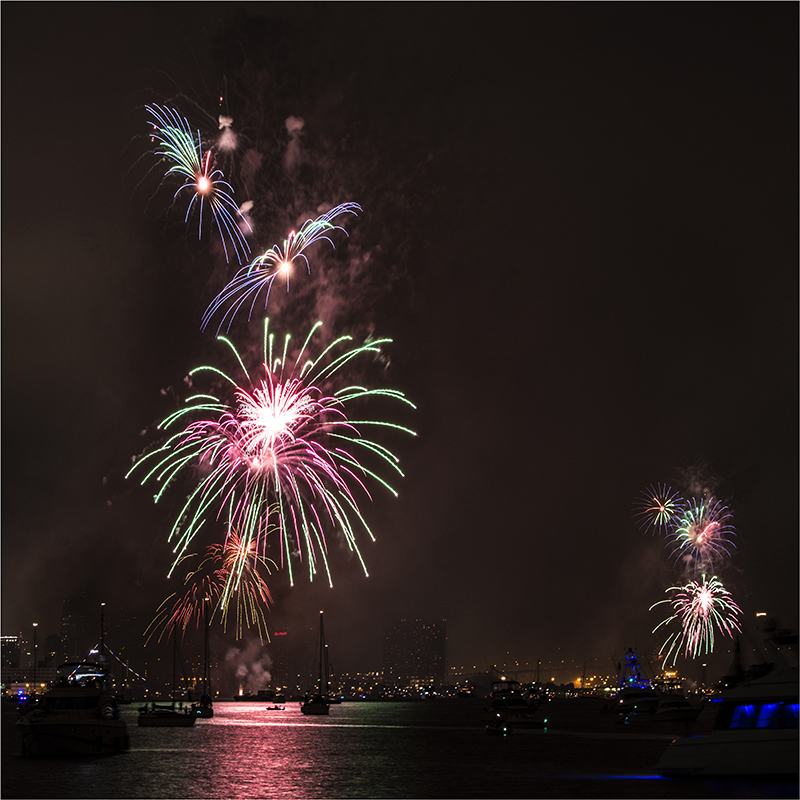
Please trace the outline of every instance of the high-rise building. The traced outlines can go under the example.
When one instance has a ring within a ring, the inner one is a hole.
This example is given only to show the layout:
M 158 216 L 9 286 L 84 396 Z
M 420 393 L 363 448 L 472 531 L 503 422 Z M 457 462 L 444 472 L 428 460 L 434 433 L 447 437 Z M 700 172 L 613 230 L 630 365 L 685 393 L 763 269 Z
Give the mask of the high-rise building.
M 83 595 L 72 597 L 64 601 L 61 622 L 61 647 L 64 661 L 80 661 L 88 657 L 91 649 L 98 643 L 100 636 L 100 608 L 93 608 L 85 593 Z
M 402 620 L 386 629 L 384 643 L 384 682 L 390 686 L 443 686 L 445 676 L 446 632 L 446 621 Z
M 0 637 L 0 649 L 2 653 L 2 668 L 19 668 L 20 664 L 21 635 L 4 635 Z
M 267 648 L 271 659 L 270 672 L 270 686 L 274 688 L 285 688 L 289 686 L 290 664 L 290 638 L 289 631 L 285 630 L 273 631 L 270 637 L 270 644 Z

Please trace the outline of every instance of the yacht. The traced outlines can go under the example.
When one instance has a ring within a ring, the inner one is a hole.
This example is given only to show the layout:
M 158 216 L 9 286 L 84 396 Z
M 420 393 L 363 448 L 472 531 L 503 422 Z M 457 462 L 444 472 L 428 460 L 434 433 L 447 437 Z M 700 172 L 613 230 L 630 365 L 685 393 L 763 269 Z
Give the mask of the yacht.
M 62 674 L 56 685 L 44 694 L 33 709 L 22 714 L 16 725 L 22 736 L 22 750 L 25 755 L 49 756 L 54 755 L 93 755 L 118 753 L 128 750 L 130 746 L 126 722 L 121 718 L 118 704 L 110 687 L 106 671 L 102 665 L 84 662 L 62 664 L 59 670 Z
M 662 775 L 668 777 L 743 776 L 792 776 L 796 781 L 798 773 L 798 670 L 785 666 L 755 680 L 743 682 L 727 692 L 715 703 L 719 706 L 713 729 L 708 735 L 686 737 L 675 740 L 655 768 Z

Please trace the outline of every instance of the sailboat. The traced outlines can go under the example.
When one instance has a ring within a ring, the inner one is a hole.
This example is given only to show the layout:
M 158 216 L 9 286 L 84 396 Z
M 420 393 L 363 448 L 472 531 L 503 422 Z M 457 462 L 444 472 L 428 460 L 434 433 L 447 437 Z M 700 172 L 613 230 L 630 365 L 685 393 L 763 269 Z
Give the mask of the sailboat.
M 197 717 L 197 713 L 190 713 L 191 709 L 187 706 L 182 710 L 177 708 L 174 700 L 176 689 L 176 664 L 178 656 L 177 641 L 177 633 L 173 630 L 173 665 L 172 688 L 172 701 L 170 705 L 147 704 L 139 710 L 138 725 L 152 727 L 193 727 Z
M 330 670 L 328 658 L 327 647 L 325 643 L 323 617 L 322 610 L 320 614 L 319 637 L 319 667 L 318 692 L 312 695 L 307 695 L 300 707 L 301 712 L 306 715 L 328 715 L 330 706 L 329 693 L 329 678 Z
M 212 700 L 209 687 L 210 681 L 209 646 L 209 632 L 208 605 L 206 602 L 205 613 L 204 663 L 203 684 L 203 692 L 198 703 L 192 704 L 192 708 L 196 716 L 204 718 L 210 718 L 214 716 Z

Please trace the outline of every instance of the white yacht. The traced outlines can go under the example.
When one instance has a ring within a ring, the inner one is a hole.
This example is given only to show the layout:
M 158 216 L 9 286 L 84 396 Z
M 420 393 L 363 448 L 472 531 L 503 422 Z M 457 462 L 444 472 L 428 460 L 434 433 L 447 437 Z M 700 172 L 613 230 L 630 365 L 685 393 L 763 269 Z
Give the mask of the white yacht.
M 725 693 L 717 703 L 719 707 L 713 729 L 709 735 L 684 737 L 673 742 L 655 769 L 666 777 L 748 776 L 798 776 L 798 670 L 786 666 L 758 679 L 743 683 Z
M 21 734 L 23 755 L 93 755 L 117 753 L 128 750 L 130 746 L 126 722 L 121 718 L 119 707 L 107 682 L 107 677 L 102 667 L 94 664 L 80 663 L 61 665 L 69 674 L 61 678 L 56 686 L 45 693 L 33 709 L 21 716 L 16 725 Z
M 687 737 L 674 741 L 655 769 L 667 777 L 745 776 L 750 777 L 789 777 L 796 781 L 799 773 L 799 727 L 797 635 L 778 630 L 774 618 L 762 619 L 759 629 L 766 635 L 764 645 L 767 652 L 771 651 L 772 658 L 768 661 L 762 657 L 757 670 L 751 669 L 751 677 L 743 679 L 727 690 L 714 703 L 718 708 L 713 729 L 709 735 Z

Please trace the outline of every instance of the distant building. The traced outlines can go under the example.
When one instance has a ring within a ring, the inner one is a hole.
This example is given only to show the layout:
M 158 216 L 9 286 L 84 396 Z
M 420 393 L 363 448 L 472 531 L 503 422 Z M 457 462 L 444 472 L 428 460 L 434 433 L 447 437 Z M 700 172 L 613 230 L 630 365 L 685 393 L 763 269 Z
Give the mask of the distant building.
M 20 659 L 21 639 L 21 635 L 4 635 L 0 637 L 0 652 L 2 660 L 2 669 L 10 668 L 17 669 L 20 665 Z
M 384 641 L 384 682 L 389 686 L 409 687 L 434 685 L 441 688 L 445 681 L 446 633 L 446 620 L 432 622 L 421 620 L 402 620 L 386 629 Z
M 61 654 L 58 660 L 69 661 L 80 661 L 88 657 L 90 650 L 96 646 L 100 637 L 100 609 L 91 604 L 85 594 L 72 597 L 64 601 L 62 612 L 60 637 L 61 641 Z
M 273 631 L 270 636 L 270 642 L 268 649 L 271 660 L 270 672 L 271 678 L 270 684 L 272 688 L 287 688 L 289 684 L 290 666 L 290 644 L 291 638 L 287 630 Z

